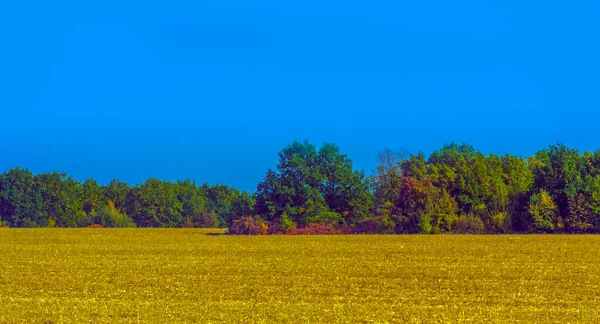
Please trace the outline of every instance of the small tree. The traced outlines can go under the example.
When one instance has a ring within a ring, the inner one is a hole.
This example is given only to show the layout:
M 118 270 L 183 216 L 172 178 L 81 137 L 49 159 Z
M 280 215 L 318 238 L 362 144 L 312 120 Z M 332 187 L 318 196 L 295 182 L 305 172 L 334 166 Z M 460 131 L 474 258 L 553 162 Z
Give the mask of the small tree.
M 532 195 L 530 199 L 529 208 L 529 212 L 532 219 L 533 227 L 531 230 L 535 232 L 553 232 L 558 221 L 558 208 L 546 190 L 541 190 L 541 191 Z

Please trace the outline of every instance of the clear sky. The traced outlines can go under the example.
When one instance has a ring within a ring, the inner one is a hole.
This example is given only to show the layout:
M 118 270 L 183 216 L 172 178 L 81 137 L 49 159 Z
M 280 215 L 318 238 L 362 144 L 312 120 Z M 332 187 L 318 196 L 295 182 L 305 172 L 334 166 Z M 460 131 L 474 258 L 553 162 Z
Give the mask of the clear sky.
M 37 172 L 63 170 L 78 179 L 92 177 L 104 183 L 115 177 L 136 184 L 150 177 L 165 179 L 191 178 L 199 182 L 223 183 L 252 191 L 267 169 L 276 165 L 278 151 L 295 139 L 307 139 L 315 143 L 334 142 L 355 161 L 357 167 L 370 171 L 376 166 L 375 154 L 385 147 L 428 153 L 448 142 L 467 142 L 486 153 L 527 155 L 558 141 L 585 151 L 599 148 L 600 94 L 600 5 L 598 1 L 484 0 L 454 1 L 280 1 L 53 1 L 7 1 L 0 12 L 0 171 L 17 165 Z

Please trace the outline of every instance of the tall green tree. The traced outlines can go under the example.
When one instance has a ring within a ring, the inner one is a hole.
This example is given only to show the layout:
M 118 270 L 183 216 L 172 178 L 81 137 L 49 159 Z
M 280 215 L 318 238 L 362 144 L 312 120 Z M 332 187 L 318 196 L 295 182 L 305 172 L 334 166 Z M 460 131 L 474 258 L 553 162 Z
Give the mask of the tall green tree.
M 89 213 L 94 210 L 100 207 L 104 207 L 107 203 L 101 187 L 100 187 L 95 179 L 86 179 L 82 185 L 82 198 L 83 208 L 84 212 Z
M 528 230 L 531 224 L 528 214 L 528 205 L 530 193 L 532 189 L 534 180 L 533 174 L 526 159 L 521 157 L 517 157 L 506 154 L 502 158 L 503 177 L 508 189 L 508 202 L 506 211 L 507 215 L 510 219 L 512 229 L 520 232 Z
M 102 194 L 107 202 L 112 202 L 117 210 L 122 213 L 126 211 L 126 203 L 129 192 L 131 190 L 129 185 L 125 182 L 116 179 L 112 179 L 109 184 L 102 187 Z
M 14 168 L 0 175 L 0 223 L 5 222 L 11 227 L 35 227 L 46 226 L 46 221 L 42 216 L 42 197 L 39 185 L 35 182 L 34 175 L 27 169 Z
M 569 199 L 575 198 L 584 188 L 584 183 L 581 171 L 585 168 L 585 161 L 580 155 L 578 150 L 569 148 L 565 145 L 560 143 L 537 152 L 530 164 L 534 175 L 534 187 L 539 190 L 545 190 L 553 199 L 557 206 L 559 213 L 562 218 L 567 218 L 569 215 Z
M 51 172 L 35 175 L 35 181 L 40 185 L 43 203 L 43 215 L 48 221 L 48 226 L 71 227 L 78 227 L 84 223 L 86 214 L 83 209 L 82 188 L 82 184 L 63 172 Z
M 334 212 L 342 216 L 346 224 L 354 224 L 368 217 L 372 204 L 372 200 L 365 174 L 362 171 L 354 170 L 352 161 L 345 154 L 341 154 L 338 147 L 330 143 L 326 143 L 321 146 L 318 152 L 317 158 L 319 163 L 319 167 L 324 178 L 319 189 L 322 194 L 329 209 Z
M 315 146 L 307 141 L 301 142 L 295 141 L 279 153 L 279 161 L 276 170 L 269 170 L 257 188 L 256 212 L 266 219 L 277 222 L 282 217 L 288 218 L 297 223 L 304 224 L 314 222 L 321 223 L 328 222 L 353 224 L 367 217 L 372 204 L 368 183 L 364 173 L 353 169 L 352 161 L 345 155 L 340 153 L 337 146 L 325 143 L 318 151 Z
M 172 183 L 151 178 L 139 186 L 131 189 L 127 198 L 127 213 L 139 227 L 181 227 L 183 223 L 182 208 L 182 204 L 177 197 L 177 187 Z

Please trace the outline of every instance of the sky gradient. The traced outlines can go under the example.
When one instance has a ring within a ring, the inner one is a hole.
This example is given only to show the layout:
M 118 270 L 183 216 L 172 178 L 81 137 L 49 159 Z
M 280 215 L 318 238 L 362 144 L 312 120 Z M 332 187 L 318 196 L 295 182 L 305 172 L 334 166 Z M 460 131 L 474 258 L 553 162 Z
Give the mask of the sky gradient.
M 37 172 L 64 170 L 78 179 L 94 178 L 103 183 L 115 178 L 136 184 L 150 177 L 172 180 L 190 178 L 199 182 L 222 183 L 253 191 L 267 169 L 277 165 L 277 152 L 296 139 L 336 143 L 362 170 L 371 171 L 376 165 L 376 153 L 385 147 L 428 153 L 448 142 L 466 142 L 487 153 L 525 155 L 559 141 L 582 150 L 600 149 L 598 127 L 600 116 L 599 79 L 600 71 L 600 4 L 596 1 L 368 1 L 298 1 L 127 1 L 105 1 L 101 5 L 61 0 L 50 2 L 10 1 L 0 13 L 1 40 L 0 107 L 3 122 L 0 131 L 0 171 L 17 165 Z

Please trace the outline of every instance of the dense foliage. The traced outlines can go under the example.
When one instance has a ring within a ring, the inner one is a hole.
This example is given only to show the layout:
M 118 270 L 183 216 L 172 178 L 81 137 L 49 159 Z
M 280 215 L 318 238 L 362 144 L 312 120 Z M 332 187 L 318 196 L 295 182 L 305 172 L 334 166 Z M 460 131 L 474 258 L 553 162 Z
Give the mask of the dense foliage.
M 53 172 L 34 175 L 30 170 L 14 168 L 0 175 L 0 221 L 4 227 L 84 227 L 88 226 L 119 227 L 228 227 L 234 219 L 251 213 L 254 203 L 253 195 L 222 185 L 199 185 L 189 180 L 173 182 L 150 179 L 136 186 L 131 186 L 115 179 L 106 185 L 100 185 L 91 178 L 80 183 L 64 173 Z
M 369 176 L 353 168 L 352 160 L 332 144 L 326 143 L 319 148 L 308 142 L 296 142 L 281 150 L 276 168 L 267 171 L 254 194 L 221 185 L 196 184 L 189 180 L 173 182 L 150 179 L 134 187 L 115 179 L 104 186 L 91 179 L 80 182 L 63 173 L 54 172 L 35 175 L 26 169 L 14 168 L 0 175 L 0 220 L 5 227 L 77 227 L 95 225 L 110 227 L 230 227 L 231 234 L 322 233 L 499 233 L 520 232 L 543 233 L 561 232 L 576 233 L 600 233 L 600 151 L 583 153 L 562 144 L 552 145 L 529 157 L 486 155 L 469 145 L 449 144 L 427 156 L 421 153 L 408 156 L 385 149 L 380 155 L 378 168 Z

